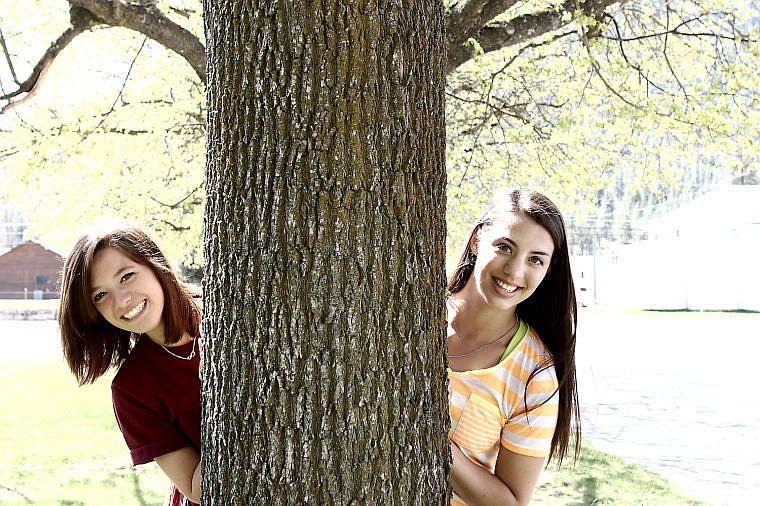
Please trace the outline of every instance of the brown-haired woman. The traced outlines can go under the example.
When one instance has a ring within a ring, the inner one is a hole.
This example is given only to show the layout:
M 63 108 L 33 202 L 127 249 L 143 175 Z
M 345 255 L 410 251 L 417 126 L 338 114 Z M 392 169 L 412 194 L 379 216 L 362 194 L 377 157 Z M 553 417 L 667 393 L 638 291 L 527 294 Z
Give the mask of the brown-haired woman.
M 447 304 L 448 324 L 450 435 L 453 460 L 451 477 L 454 494 L 452 504 L 479 505 L 483 504 L 528 505 L 546 458 L 562 461 L 573 435 L 577 457 L 580 430 L 575 368 L 575 336 L 577 309 L 564 224 L 560 212 L 546 196 L 531 190 L 515 188 L 499 192 L 474 226 L 458 265 L 449 282 Z
M 80 385 L 93 382 L 113 367 L 119 368 L 112 382 L 112 399 L 117 422 L 129 448 L 134 466 L 155 460 L 174 485 L 169 504 L 179 505 L 200 501 L 200 410 L 199 349 L 200 325 L 199 290 L 179 281 L 162 251 L 144 231 L 127 222 L 101 222 L 80 237 L 67 257 L 62 272 L 59 323 L 65 359 Z

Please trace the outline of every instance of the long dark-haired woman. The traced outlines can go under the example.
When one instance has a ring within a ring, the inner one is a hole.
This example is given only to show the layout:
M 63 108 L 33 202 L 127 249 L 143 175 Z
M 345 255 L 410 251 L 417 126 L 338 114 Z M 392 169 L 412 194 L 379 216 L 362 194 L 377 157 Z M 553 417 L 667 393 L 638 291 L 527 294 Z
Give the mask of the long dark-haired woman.
M 572 440 L 578 454 L 580 429 L 575 367 L 575 335 L 577 310 L 564 223 L 558 208 L 544 195 L 528 189 L 513 188 L 499 192 L 474 226 L 458 265 L 449 282 L 447 303 L 448 323 L 450 434 L 453 462 L 451 477 L 454 494 L 452 505 L 528 505 L 546 457 L 561 462 Z

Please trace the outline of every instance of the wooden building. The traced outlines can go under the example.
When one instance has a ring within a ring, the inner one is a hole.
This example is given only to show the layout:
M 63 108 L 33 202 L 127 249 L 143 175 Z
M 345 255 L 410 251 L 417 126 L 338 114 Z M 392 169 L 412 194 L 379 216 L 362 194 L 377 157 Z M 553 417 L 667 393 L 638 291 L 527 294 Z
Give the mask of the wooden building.
M 62 256 L 33 241 L 26 241 L 0 256 L 0 299 L 50 299 L 59 297 L 59 278 L 64 260 Z

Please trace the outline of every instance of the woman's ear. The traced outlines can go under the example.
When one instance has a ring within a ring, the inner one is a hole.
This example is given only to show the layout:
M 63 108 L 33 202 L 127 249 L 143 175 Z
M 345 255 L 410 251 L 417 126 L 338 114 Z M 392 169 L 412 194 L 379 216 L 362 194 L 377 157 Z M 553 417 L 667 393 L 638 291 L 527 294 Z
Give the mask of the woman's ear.
M 469 246 L 474 255 L 477 256 L 478 253 L 479 235 L 482 225 L 480 224 L 472 231 L 469 242 Z

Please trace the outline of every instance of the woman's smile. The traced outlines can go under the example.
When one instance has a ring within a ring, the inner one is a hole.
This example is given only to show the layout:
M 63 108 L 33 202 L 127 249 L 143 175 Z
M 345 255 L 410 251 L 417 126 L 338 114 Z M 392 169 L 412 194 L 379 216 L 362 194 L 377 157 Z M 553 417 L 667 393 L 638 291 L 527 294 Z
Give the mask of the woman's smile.
M 494 280 L 495 284 L 505 292 L 510 295 L 515 293 L 518 289 L 519 287 L 512 285 L 509 284 L 497 278 L 494 278 Z
M 137 306 L 127 313 L 123 315 L 122 319 L 123 318 L 127 320 L 131 320 L 137 316 L 138 314 L 142 312 L 146 305 L 147 300 L 143 299 Z

